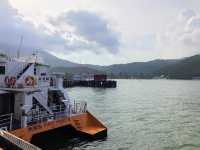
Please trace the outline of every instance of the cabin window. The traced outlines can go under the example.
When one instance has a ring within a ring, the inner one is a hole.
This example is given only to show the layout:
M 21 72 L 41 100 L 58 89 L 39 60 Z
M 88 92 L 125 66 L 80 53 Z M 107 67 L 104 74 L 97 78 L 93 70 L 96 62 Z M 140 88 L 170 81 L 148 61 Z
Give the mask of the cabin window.
M 34 68 L 34 75 L 36 75 L 36 68 Z
M 5 66 L 0 66 L 0 75 L 5 75 Z
M 46 73 L 41 73 L 41 76 L 46 76 Z

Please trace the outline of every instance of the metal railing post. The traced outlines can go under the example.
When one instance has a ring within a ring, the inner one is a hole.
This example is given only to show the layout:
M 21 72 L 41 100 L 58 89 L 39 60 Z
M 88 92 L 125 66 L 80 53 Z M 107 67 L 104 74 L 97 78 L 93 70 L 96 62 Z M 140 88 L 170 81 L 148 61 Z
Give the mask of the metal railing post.
M 74 112 L 72 113 L 76 113 L 76 105 L 75 107 L 76 104 L 74 99 L 74 111 L 73 109 Z
M 10 121 L 10 130 L 12 130 L 12 126 L 13 118 L 13 114 L 11 112 Z
M 69 103 L 69 111 L 68 109 L 69 113 L 69 116 L 71 116 L 71 105 Z

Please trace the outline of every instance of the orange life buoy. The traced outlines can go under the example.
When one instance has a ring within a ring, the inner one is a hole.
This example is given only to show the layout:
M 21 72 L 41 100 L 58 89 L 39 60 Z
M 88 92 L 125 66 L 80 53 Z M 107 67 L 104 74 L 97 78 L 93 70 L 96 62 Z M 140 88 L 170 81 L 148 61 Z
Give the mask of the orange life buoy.
M 33 76 L 28 76 L 25 78 L 25 82 L 27 86 L 34 86 L 36 82 Z

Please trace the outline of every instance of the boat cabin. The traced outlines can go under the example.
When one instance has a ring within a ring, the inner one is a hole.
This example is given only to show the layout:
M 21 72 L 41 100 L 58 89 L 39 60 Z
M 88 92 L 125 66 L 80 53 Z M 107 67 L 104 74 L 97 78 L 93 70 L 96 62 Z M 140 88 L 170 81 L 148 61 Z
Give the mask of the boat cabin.
M 38 121 L 38 120 L 49 119 L 49 116 L 59 112 L 66 112 L 67 108 L 70 104 L 70 100 L 66 91 L 63 87 L 63 74 L 55 73 L 52 74 L 49 70 L 49 66 L 35 61 L 29 61 L 33 59 L 29 59 L 25 61 L 15 59 L 10 59 L 7 57 L 1 57 L 0 60 L 0 128 L 3 128 L 7 130 L 12 130 L 18 128 L 26 127 L 28 124 L 32 124 Z

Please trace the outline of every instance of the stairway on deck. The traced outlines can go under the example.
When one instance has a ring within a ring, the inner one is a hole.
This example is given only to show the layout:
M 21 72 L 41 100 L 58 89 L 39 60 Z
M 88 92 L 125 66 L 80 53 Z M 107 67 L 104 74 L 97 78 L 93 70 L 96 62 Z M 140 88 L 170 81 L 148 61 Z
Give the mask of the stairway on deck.
M 44 103 L 44 99 L 43 99 L 41 94 L 37 93 L 35 93 L 33 97 L 37 100 L 39 104 L 43 106 L 50 114 L 53 114 L 52 110 Z
M 28 70 L 28 68 L 33 64 L 30 63 L 26 64 L 26 65 L 23 69 L 23 70 L 18 73 L 17 76 L 17 80 L 21 78 L 20 77 Z

